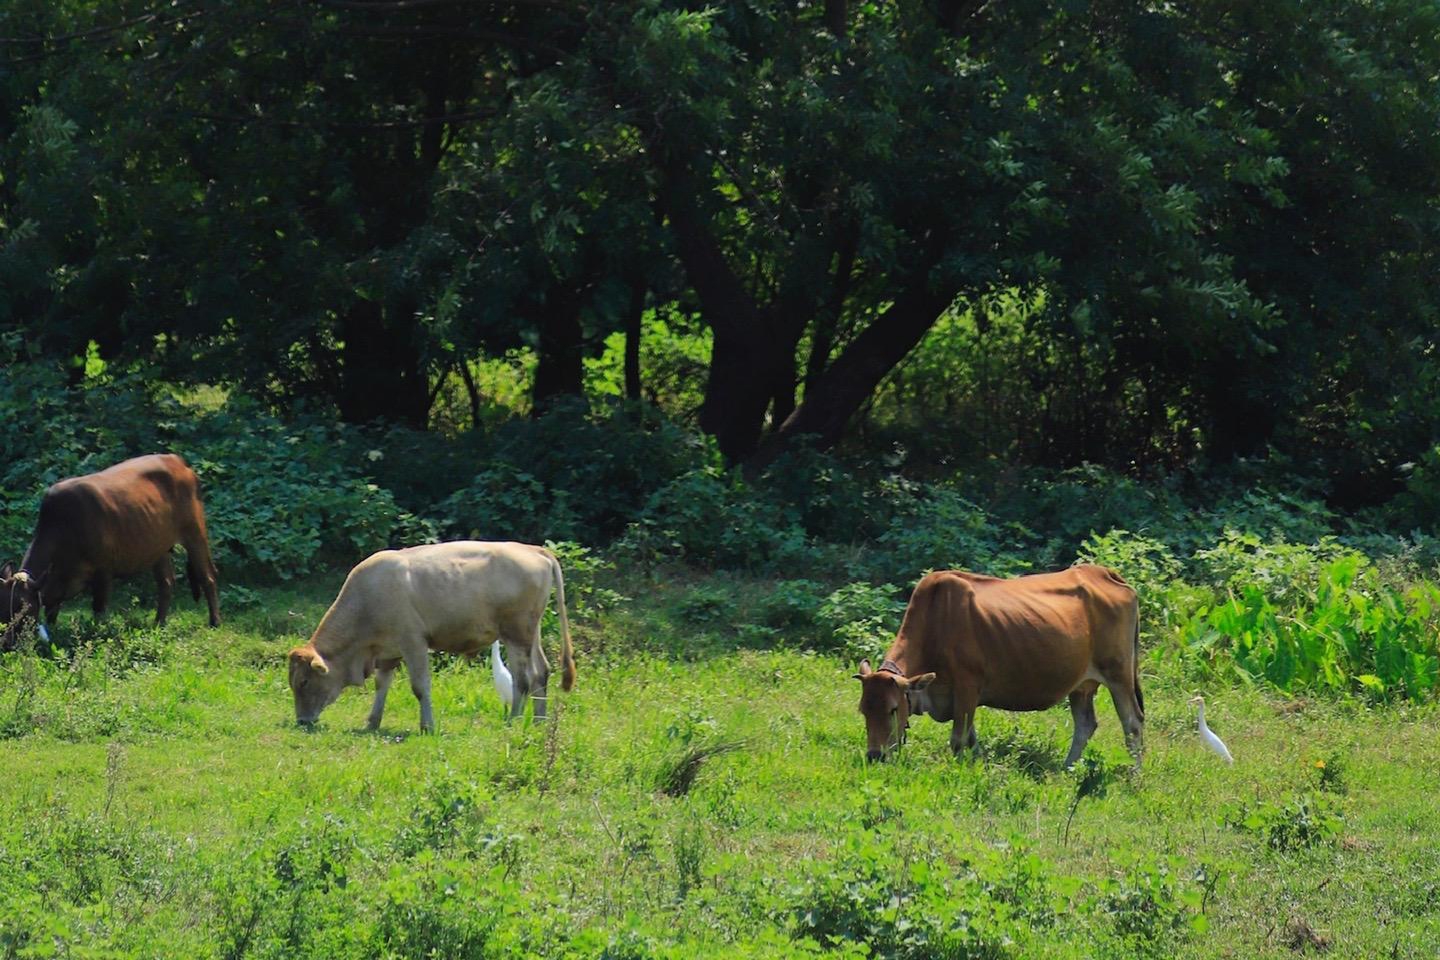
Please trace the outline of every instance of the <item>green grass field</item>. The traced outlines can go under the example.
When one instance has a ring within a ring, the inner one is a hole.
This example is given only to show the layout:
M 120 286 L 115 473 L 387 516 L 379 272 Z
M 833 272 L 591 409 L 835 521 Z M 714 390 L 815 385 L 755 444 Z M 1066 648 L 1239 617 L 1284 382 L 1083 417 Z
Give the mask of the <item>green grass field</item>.
M 1079 773 L 1058 769 L 1070 736 L 1067 707 L 1026 715 L 981 711 L 982 760 L 952 760 L 945 726 L 918 719 L 898 760 L 866 766 L 853 664 L 808 653 L 741 650 L 723 615 L 699 626 L 675 612 L 694 580 L 614 583 L 630 600 L 575 618 L 579 684 L 569 695 L 552 686 L 553 722 L 506 725 L 485 663 L 436 662 L 436 736 L 420 736 L 414 697 L 398 682 L 380 734 L 361 732 L 371 693 L 349 689 L 311 734 L 295 728 L 283 654 L 311 631 L 343 578 L 338 573 L 282 589 L 221 592 L 227 623 L 213 632 L 187 598 L 165 629 L 153 629 L 140 602 L 95 625 L 81 603 L 62 616 L 54 655 L 6 654 L 0 664 L 0 957 L 720 957 L 814 955 L 913 957 L 1294 957 L 1434 957 L 1440 949 L 1440 720 L 1432 706 L 1369 709 L 1328 701 L 1290 701 L 1241 686 L 1206 689 L 1209 719 L 1237 757 L 1233 768 L 1201 749 L 1187 697 L 1199 691 L 1152 654 L 1146 658 L 1147 749 L 1142 772 L 1133 774 L 1106 694 L 1097 705 L 1101 725 Z M 743 596 L 766 585 L 719 583 Z M 547 627 L 547 649 L 558 659 L 558 637 Z

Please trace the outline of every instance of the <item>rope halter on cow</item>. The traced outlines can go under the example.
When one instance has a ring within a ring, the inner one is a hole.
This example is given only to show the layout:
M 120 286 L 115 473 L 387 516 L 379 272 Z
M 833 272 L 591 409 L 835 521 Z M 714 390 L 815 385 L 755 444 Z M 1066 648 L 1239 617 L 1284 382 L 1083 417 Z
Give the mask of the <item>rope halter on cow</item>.
M 7 607 L 13 620 L 5 626 L 15 628 L 31 609 L 31 604 L 28 599 L 23 601 L 19 611 L 15 612 L 15 601 L 14 594 L 18 584 L 35 584 L 34 593 L 34 603 L 37 632 L 46 643 L 50 641 L 48 631 L 41 620 L 41 613 L 43 609 L 43 597 L 37 582 L 28 571 L 22 569 L 14 573 L 10 580 L 10 592 Z
M 894 749 L 905 744 L 907 738 L 910 709 L 909 694 L 902 690 L 898 706 L 893 715 L 894 721 L 889 748 Z M 903 679 L 904 674 L 901 668 L 893 660 L 885 658 L 876 672 L 887 672 Z

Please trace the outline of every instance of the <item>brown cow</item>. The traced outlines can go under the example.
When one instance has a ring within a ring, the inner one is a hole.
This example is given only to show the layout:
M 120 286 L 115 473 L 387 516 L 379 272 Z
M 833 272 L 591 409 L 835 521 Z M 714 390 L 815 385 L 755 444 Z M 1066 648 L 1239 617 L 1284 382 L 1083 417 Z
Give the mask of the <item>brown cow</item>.
M 289 674 L 298 724 L 312 726 L 323 709 L 336 700 L 346 686 L 362 685 L 373 671 L 376 675 L 376 694 L 368 721 L 369 729 L 378 729 L 395 669 L 403 661 L 419 704 L 421 731 L 433 730 L 428 650 L 434 650 L 475 657 L 498 639 L 504 642 L 513 668 L 512 718 L 523 712 L 527 695 L 534 698 L 536 719 L 543 719 L 550 667 L 541 645 L 540 622 L 553 588 L 562 636 L 563 690 L 572 689 L 575 673 L 561 567 L 553 553 L 544 547 L 511 542 L 456 541 L 378 552 L 354 567 L 308 643 L 289 651 Z
M 172 600 L 175 576 L 170 551 L 177 542 L 185 548 L 189 583 L 196 601 L 204 590 L 212 627 L 220 624 L 215 570 L 209 550 L 205 518 L 196 475 L 180 457 L 169 454 L 136 457 L 96 473 L 63 480 L 50 487 L 42 497 L 37 527 L 18 572 L 9 563 L 0 569 L 0 609 L 6 613 L 5 647 L 11 645 L 20 620 L 38 616 L 42 604 L 47 622 L 53 626 L 62 603 L 89 589 L 97 617 L 106 611 L 113 578 L 152 569 L 158 585 L 156 624 L 164 624 Z
M 1137 766 L 1142 752 L 1143 699 L 1138 678 L 1138 607 L 1136 594 L 1114 570 L 1083 564 L 1061 572 L 1004 579 L 958 571 L 932 572 L 919 582 L 908 605 L 899 631 L 878 671 L 862 660 L 857 678 L 862 682 L 861 710 L 867 725 L 867 759 L 878 760 L 903 742 L 910 712 L 925 712 L 938 722 L 953 721 L 950 745 L 957 755 L 967 747 L 978 748 L 973 716 L 978 705 L 1022 712 L 1045 709 L 1069 695 L 1075 730 L 1065 766 L 1074 764 L 1097 726 L 1093 700 L 1100 683 L 1109 689 Z

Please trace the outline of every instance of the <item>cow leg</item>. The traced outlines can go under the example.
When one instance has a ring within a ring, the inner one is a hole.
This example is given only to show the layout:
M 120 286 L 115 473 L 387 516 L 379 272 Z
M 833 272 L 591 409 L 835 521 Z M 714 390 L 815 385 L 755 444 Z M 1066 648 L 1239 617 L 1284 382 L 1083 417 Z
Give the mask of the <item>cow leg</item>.
M 511 658 L 512 692 L 511 710 L 508 720 L 512 721 L 523 716 L 526 704 L 530 694 L 532 673 L 531 658 L 531 650 L 526 646 L 505 643 L 505 647 Z
M 209 611 L 209 622 L 211 627 L 218 627 L 220 623 L 216 574 L 204 530 L 200 529 L 183 541 L 187 556 L 187 572 L 191 581 L 192 594 L 198 599 L 199 591 L 203 590 Z
M 1132 682 L 1128 680 L 1117 682 L 1105 681 L 1125 733 L 1126 744 L 1135 761 L 1135 766 L 1138 771 L 1143 753 L 1143 723 L 1142 714 Z
M 974 725 L 974 717 L 978 704 L 978 695 L 975 690 L 966 689 L 962 684 L 956 683 L 953 694 L 953 721 L 950 744 L 953 753 L 959 758 L 966 749 L 978 752 L 978 738 Z
M 410 680 L 411 688 L 419 704 L 420 712 L 420 727 L 422 732 L 433 732 L 433 714 L 431 698 L 431 680 L 427 645 L 422 641 L 418 646 L 418 650 L 413 649 L 405 654 L 404 660 Z
M 1086 745 L 1098 726 L 1094 705 L 1094 698 L 1099 685 L 1092 682 L 1083 685 L 1069 695 L 1073 724 L 1072 742 L 1064 764 L 1066 769 L 1071 768 L 1080 757 Z
M 542 646 L 540 632 L 540 622 L 538 617 L 535 622 L 529 667 L 531 696 L 534 703 L 534 716 L 536 720 L 544 720 L 546 716 L 548 680 L 551 670 Z
M 174 593 L 175 579 L 175 572 L 171 556 L 167 553 L 153 568 L 156 580 L 158 597 L 157 603 L 156 626 L 163 625 L 166 621 Z
M 366 729 L 373 731 L 379 728 L 383 714 L 387 694 L 394 677 L 394 674 L 400 660 L 384 660 L 376 662 L 376 689 L 375 698 L 367 720 Z
M 108 608 L 113 580 L 109 574 L 97 572 L 92 579 L 92 612 L 97 619 L 103 616 Z

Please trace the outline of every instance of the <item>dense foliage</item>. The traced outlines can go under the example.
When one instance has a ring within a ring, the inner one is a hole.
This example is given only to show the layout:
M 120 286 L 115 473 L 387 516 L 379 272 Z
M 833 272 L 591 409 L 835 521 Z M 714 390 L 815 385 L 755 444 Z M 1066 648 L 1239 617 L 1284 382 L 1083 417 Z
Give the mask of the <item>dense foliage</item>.
M 1059 467 L 1094 461 L 1112 468 L 1220 464 L 1273 449 L 1345 503 L 1383 500 L 1397 491 L 1405 466 L 1433 460 L 1437 233 L 1440 229 L 1440 14 L 1423 0 L 1127 3 L 722 3 L 704 7 L 653 0 L 577 5 L 490 0 L 157 3 L 152 0 L 17 0 L 0 9 L 0 328 L 21 334 L 30 358 L 80 374 L 88 356 L 184 382 L 244 387 L 278 410 L 304 399 L 355 424 L 383 418 L 417 427 L 481 424 L 493 399 L 481 367 L 521 351 L 534 367 L 525 387 L 537 407 L 584 389 L 586 365 L 621 334 L 614 388 L 632 398 L 679 399 L 729 461 L 762 465 L 807 436 L 823 444 L 908 423 L 904 446 L 960 463 L 995 455 Z M 696 331 L 707 345 L 678 367 L 657 367 L 647 340 Z
M 9 0 L 0 14 L 0 560 L 20 557 L 46 485 L 148 451 L 181 453 L 200 475 L 228 624 L 205 632 L 185 604 L 167 628 L 148 628 L 143 576 L 107 621 L 70 609 L 52 636 L 0 653 L 0 732 L 11 773 L 0 789 L 0 957 L 193 955 L 206 957 L 1277 956 L 1330 943 L 1296 913 L 1277 932 L 1276 904 L 1325 904 L 1357 955 L 1430 956 L 1439 920 L 1429 756 L 1440 677 L 1440 349 L 1440 7 L 1426 0 L 871 2 L 443 0 Z M 1153 759 L 1133 778 L 1093 745 L 1073 774 L 1058 769 L 1056 714 L 985 718 L 986 762 L 956 765 L 922 726 L 897 764 L 863 766 L 847 674 L 893 638 L 910 586 L 930 568 L 1041 572 L 1080 561 L 1112 565 L 1138 589 Z M 489 682 L 473 664 L 436 658 L 441 737 L 356 736 L 342 726 L 353 692 L 313 736 L 289 729 L 282 655 L 313 627 L 348 567 L 376 549 L 458 537 L 548 542 L 564 563 L 583 681 L 546 726 L 489 724 Z M 1225 771 L 1183 751 L 1192 720 L 1179 705 L 1198 685 L 1242 706 L 1215 718 L 1241 761 Z
M 1418 531 L 1397 535 L 1393 515 L 1344 516 L 1304 494 L 1213 481 L 1202 494 L 1172 485 L 1142 484 L 1094 467 L 1059 472 L 971 473 L 922 481 L 876 464 L 802 449 L 750 477 L 726 467 L 714 445 L 650 411 L 626 405 L 557 406 L 539 418 L 510 420 L 454 440 L 402 427 L 360 429 L 298 412 L 286 423 L 242 395 L 184 394 L 131 377 L 98 377 L 72 388 L 42 365 L 19 365 L 0 387 L 0 411 L 15 419 L 54 416 L 55 428 L 4 435 L 2 553 L 19 560 L 46 484 L 150 450 L 169 449 L 184 455 L 201 477 L 215 556 L 225 583 L 255 586 L 351 565 L 376 549 L 456 537 L 563 542 L 567 567 L 620 569 L 660 580 L 685 569 L 774 579 L 768 595 L 739 612 L 725 587 L 699 589 L 681 604 L 686 620 L 747 647 L 803 647 L 855 659 L 878 654 L 895 631 L 908 589 L 928 569 L 961 568 L 1007 575 L 1054 569 L 1084 560 L 1121 570 L 1142 595 L 1142 634 L 1195 676 L 1243 675 L 1287 692 L 1311 691 L 1372 700 L 1427 700 L 1440 680 L 1440 589 L 1433 581 L 1440 541 Z M 589 603 L 583 573 L 575 601 Z

